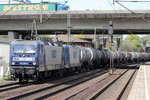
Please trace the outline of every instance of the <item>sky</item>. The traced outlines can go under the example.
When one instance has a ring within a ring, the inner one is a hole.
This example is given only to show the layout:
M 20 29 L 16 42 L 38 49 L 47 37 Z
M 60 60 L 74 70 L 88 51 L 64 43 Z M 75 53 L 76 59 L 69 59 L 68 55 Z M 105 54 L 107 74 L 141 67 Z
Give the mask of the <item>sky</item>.
M 115 10 L 113 9 L 118 10 L 124 10 L 124 8 L 118 4 L 116 3 L 113 4 L 113 0 L 43 0 L 44 1 L 56 2 L 60 2 L 65 3 L 63 2 L 68 1 L 67 5 L 69 5 L 71 10 Z M 128 8 L 132 10 L 150 9 L 150 2 L 141 2 L 135 3 L 131 2 L 127 3 L 129 2 L 119 2 Z M 41 1 L 41 0 L 29 0 L 33 3 L 37 3 Z M 1 0 L 0 1 L 2 3 L 4 3 L 4 1 L 6 2 L 10 0 Z M 138 1 L 136 0 L 123 0 L 126 1 Z M 140 1 L 150 1 L 150 0 L 137 0 Z M 118 0 L 118 1 L 122 1 L 120 0 Z M 114 0 L 115 2 L 116 0 Z M 14 0 L 11 0 L 12 1 Z

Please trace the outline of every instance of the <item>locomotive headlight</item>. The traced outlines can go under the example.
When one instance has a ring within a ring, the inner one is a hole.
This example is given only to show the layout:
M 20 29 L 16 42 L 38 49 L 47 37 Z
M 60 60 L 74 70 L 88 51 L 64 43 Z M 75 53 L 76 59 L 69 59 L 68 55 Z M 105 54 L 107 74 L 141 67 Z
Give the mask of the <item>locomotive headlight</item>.
M 33 65 L 36 65 L 36 62 L 33 62 Z
M 15 65 L 15 62 L 12 62 L 12 65 Z

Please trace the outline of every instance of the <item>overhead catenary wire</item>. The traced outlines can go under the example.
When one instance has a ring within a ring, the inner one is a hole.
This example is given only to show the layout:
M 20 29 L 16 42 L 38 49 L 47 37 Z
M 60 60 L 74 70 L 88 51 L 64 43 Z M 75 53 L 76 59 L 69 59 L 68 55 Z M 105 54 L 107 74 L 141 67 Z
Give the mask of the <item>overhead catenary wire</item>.
M 57 11 L 56 11 L 50 15 L 44 20 L 42 21 L 45 22 L 53 15 L 57 13 Z M 67 4 L 68 2 L 67 1 L 57 10 L 60 10 L 63 6 Z
M 110 0 L 107 0 L 109 4 L 113 9 L 116 13 L 116 11 L 114 7 L 111 3 Z
M 132 1 L 134 0 L 130 1 L 121 0 L 121 1 L 118 2 L 150 2 L 150 1 L 146 0 L 148 1 Z M 117 1 L 118 1 L 119 0 L 117 0 Z
M 116 3 L 117 3 L 130 12 L 136 16 L 138 17 L 136 18 L 140 18 L 144 20 L 145 21 L 150 23 L 150 20 L 146 19 L 142 16 L 137 15 L 135 12 L 126 7 L 120 3 L 119 2 L 121 1 L 116 1 Z
M 115 4 L 116 1 L 117 3 L 120 2 L 131 2 L 135 3 L 142 2 L 150 2 L 150 0 L 141 1 L 137 0 L 129 0 L 131 1 L 123 0 L 113 0 L 113 4 Z M 120 6 L 121 6 L 121 5 L 120 4 Z
M 118 5 L 118 9 L 121 11 L 120 5 Z M 113 0 L 113 5 L 115 5 L 115 0 Z

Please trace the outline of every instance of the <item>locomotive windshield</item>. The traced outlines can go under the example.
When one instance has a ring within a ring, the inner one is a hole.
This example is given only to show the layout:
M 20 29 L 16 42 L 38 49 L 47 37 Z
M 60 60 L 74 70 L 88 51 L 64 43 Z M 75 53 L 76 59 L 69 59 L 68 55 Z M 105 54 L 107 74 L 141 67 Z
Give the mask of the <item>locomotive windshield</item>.
M 34 45 L 14 45 L 13 48 L 14 53 L 36 53 L 36 46 Z

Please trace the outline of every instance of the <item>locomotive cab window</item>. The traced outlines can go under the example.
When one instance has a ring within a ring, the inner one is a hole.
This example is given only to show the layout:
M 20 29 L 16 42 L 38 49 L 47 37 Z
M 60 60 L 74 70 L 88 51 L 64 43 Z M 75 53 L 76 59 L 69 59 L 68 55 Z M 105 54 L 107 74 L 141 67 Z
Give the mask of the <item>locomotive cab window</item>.
M 16 53 L 36 53 L 36 46 L 34 45 L 28 45 L 16 44 L 18 45 L 13 45 L 13 52 Z

